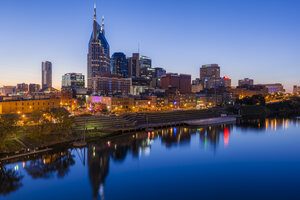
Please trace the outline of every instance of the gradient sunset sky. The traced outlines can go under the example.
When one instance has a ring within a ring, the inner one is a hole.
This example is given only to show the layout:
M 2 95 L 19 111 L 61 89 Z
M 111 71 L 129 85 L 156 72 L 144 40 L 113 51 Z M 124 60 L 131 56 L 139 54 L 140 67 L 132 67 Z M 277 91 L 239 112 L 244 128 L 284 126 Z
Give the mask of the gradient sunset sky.
M 41 62 L 47 60 L 53 62 L 53 86 L 59 89 L 61 85 L 61 77 L 64 73 L 75 72 L 86 74 L 88 43 L 92 31 L 93 13 L 93 4 L 97 3 L 98 22 L 105 14 L 105 22 L 106 36 L 111 48 L 111 53 L 119 51 L 123 52 L 128 56 L 137 51 L 140 42 L 140 53 L 153 59 L 153 67 L 163 67 L 169 72 L 187 73 L 192 74 L 193 78 L 199 77 L 199 67 L 204 64 L 216 63 L 221 66 L 221 76 L 230 76 L 233 85 L 237 85 L 237 80 L 248 77 L 254 79 L 255 83 L 271 83 L 278 82 L 283 83 L 287 90 L 291 91 L 293 85 L 300 85 L 300 1 L 296 0 L 125 0 L 5 0 L 0 0 L 0 85 L 15 85 L 19 83 L 41 83 Z

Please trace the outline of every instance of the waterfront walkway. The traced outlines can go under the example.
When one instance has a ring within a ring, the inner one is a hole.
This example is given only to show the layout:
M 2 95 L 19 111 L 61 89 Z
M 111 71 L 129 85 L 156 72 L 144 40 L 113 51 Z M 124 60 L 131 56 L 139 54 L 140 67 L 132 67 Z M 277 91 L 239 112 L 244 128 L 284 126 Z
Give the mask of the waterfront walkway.
M 204 119 L 218 117 L 220 116 L 219 112 L 215 110 L 189 110 L 185 111 L 176 111 L 166 112 L 144 113 L 134 113 L 124 114 L 117 116 L 111 115 L 89 116 L 83 117 L 79 117 L 75 118 L 75 122 L 72 130 L 78 131 L 76 130 L 81 131 L 85 129 L 89 131 L 90 130 L 99 130 L 103 131 L 112 132 L 117 129 L 133 129 L 141 127 L 152 124 L 172 124 L 183 123 L 183 121 L 199 119 Z
M 94 116 L 82 117 L 78 117 L 75 119 L 74 128 L 72 128 L 76 131 L 81 131 L 85 129 L 88 131 L 100 131 L 112 133 L 121 132 L 128 132 L 148 130 L 150 128 L 161 128 L 170 126 L 193 125 L 210 125 L 224 123 L 228 123 L 235 122 L 235 117 L 220 117 L 219 111 L 211 109 L 212 110 L 197 110 L 177 111 L 167 112 L 145 113 L 133 113 L 125 114 L 117 116 L 107 115 Z
M 192 126 L 202 126 L 215 125 L 219 124 L 234 123 L 236 122 L 236 117 L 234 117 L 228 116 L 230 117 L 225 117 L 211 118 L 207 119 L 195 120 L 185 121 L 186 124 Z

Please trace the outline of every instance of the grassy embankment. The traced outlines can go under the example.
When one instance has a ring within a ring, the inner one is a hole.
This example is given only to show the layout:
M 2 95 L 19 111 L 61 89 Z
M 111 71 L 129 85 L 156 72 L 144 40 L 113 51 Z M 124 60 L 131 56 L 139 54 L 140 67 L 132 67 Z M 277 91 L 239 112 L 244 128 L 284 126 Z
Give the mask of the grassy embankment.
M 14 119 L 4 125 L 10 127 L 9 131 L 5 132 L 0 140 L 0 154 L 4 153 L 28 150 L 28 149 L 32 150 L 37 148 L 42 148 L 60 145 L 68 145 L 73 141 L 82 139 L 85 131 L 86 141 L 98 139 L 102 137 L 113 136 L 115 131 L 126 128 L 134 128 L 139 125 L 144 125 L 148 123 L 165 123 L 177 121 L 186 120 L 215 117 L 219 116 L 218 112 L 210 110 L 198 111 L 200 110 L 181 111 L 150 113 L 134 113 L 118 116 L 110 116 L 106 115 L 94 116 L 83 116 L 74 118 L 69 116 L 65 111 L 60 110 L 57 114 L 49 113 L 34 113 L 26 120 L 22 126 L 18 126 L 18 116 L 9 116 Z

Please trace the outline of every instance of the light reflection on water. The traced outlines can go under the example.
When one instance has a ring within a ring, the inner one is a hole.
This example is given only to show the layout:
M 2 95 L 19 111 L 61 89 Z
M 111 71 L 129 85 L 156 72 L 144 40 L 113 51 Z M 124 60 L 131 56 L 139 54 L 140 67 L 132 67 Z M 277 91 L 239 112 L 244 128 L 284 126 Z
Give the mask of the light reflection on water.
M 1 167 L 1 176 L 0 189 L 1 199 L 131 199 L 220 199 L 283 199 L 297 199 L 300 193 L 296 188 L 300 186 L 300 175 L 298 171 L 300 166 L 300 138 L 297 119 L 258 119 L 253 120 L 241 120 L 237 125 L 223 125 L 204 127 L 175 127 L 147 132 L 127 135 L 90 144 L 85 149 L 67 149 L 45 154 L 37 158 L 8 164 Z

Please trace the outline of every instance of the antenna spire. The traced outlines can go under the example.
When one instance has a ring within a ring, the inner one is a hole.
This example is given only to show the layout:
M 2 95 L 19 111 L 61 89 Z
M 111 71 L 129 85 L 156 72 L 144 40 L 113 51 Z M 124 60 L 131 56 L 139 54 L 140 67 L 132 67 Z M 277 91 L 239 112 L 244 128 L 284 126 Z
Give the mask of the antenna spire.
M 94 19 L 96 22 L 96 3 L 94 3 Z
M 93 30 L 93 38 L 96 39 L 97 37 L 97 27 L 96 12 L 96 2 L 94 5 L 94 15 Z
M 104 35 L 104 16 L 102 16 L 102 25 L 101 30 Z

